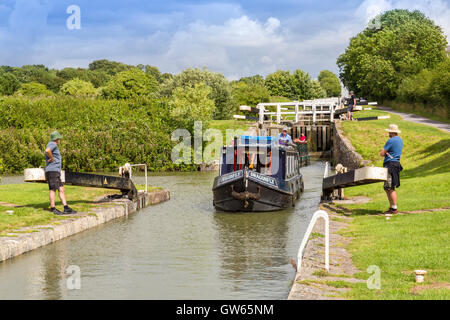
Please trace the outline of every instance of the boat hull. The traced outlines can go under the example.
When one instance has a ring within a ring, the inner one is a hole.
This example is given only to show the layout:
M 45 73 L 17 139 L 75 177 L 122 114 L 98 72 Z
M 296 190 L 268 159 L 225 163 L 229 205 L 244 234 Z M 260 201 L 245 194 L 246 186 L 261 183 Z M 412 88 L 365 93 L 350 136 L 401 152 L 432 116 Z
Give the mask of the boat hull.
M 223 211 L 236 212 L 242 211 L 245 212 L 263 212 L 280 210 L 293 207 L 303 191 L 303 180 L 301 175 L 288 182 L 278 181 L 270 177 L 261 175 L 253 177 L 248 177 L 248 174 L 242 173 L 232 180 L 225 182 L 220 182 L 220 177 L 216 177 L 213 188 L 213 204 L 215 208 Z

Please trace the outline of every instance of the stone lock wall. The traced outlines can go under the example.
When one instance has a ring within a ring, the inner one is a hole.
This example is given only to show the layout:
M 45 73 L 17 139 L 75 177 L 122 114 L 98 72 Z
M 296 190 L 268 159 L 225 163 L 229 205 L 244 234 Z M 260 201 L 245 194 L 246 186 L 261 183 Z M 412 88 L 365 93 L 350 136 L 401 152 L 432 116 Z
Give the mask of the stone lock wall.
M 332 160 L 334 166 L 340 163 L 349 170 L 351 170 L 366 166 L 368 166 L 371 162 L 368 160 L 364 160 L 360 154 L 356 152 L 350 141 L 346 138 L 343 134 L 342 126 L 340 121 L 335 121 L 333 128 L 332 141 Z

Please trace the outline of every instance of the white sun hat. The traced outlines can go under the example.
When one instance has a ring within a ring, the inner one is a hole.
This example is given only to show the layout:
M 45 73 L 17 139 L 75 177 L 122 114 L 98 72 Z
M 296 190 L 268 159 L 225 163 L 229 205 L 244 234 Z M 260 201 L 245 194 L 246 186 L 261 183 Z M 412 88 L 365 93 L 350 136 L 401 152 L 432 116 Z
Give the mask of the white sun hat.
M 388 129 L 384 129 L 388 132 L 399 133 L 401 133 L 401 132 L 396 124 L 390 124 Z

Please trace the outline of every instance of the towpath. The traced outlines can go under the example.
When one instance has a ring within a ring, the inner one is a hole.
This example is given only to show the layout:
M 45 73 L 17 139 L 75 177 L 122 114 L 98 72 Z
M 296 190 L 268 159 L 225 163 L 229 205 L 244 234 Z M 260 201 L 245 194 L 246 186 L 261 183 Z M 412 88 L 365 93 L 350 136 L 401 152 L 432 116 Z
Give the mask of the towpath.
M 418 115 L 396 111 L 388 107 L 382 106 L 377 107 L 381 110 L 399 115 L 405 120 L 423 124 L 427 125 L 443 130 L 447 132 L 450 132 L 450 124 L 445 123 L 438 121 L 429 119 Z

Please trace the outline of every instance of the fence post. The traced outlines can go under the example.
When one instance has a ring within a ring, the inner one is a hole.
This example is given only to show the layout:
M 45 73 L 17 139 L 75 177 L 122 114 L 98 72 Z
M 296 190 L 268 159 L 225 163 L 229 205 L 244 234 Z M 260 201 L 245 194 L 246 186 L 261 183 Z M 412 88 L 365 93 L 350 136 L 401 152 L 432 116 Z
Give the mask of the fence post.
M 277 104 L 277 122 L 278 124 L 281 123 L 281 105 L 279 104 Z

